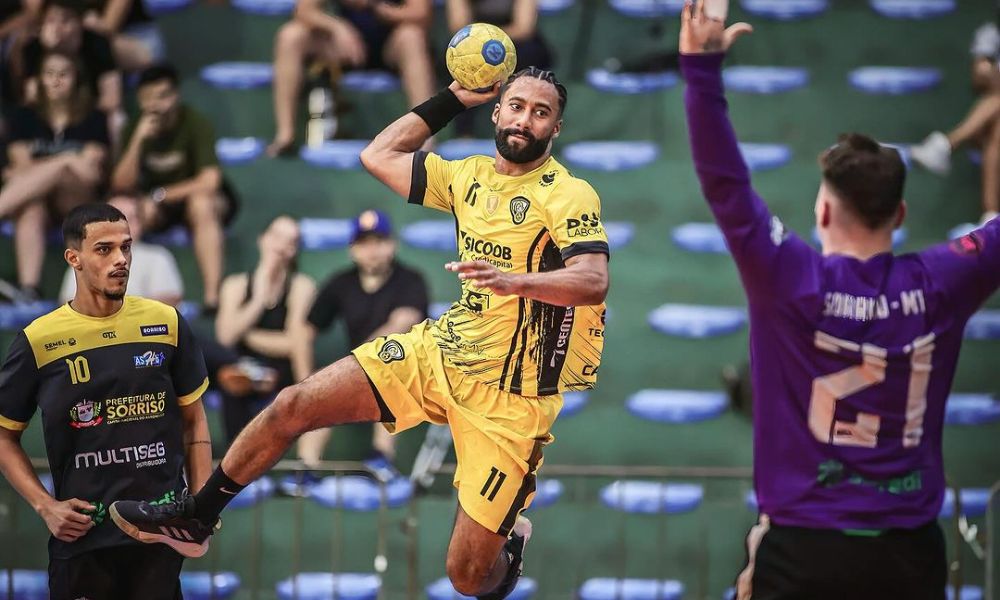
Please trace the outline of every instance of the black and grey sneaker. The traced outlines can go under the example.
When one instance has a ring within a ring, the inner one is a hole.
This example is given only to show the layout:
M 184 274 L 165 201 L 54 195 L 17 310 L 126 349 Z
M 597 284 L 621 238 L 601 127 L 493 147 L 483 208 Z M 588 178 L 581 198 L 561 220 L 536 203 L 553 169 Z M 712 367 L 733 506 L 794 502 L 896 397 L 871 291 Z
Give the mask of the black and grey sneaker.
M 212 526 L 206 525 L 193 516 L 194 498 L 186 494 L 180 500 L 160 504 L 155 504 L 145 501 L 131 501 L 123 500 L 112 503 L 110 507 L 110 515 L 115 524 L 129 536 L 143 543 L 165 543 L 184 556 L 191 558 L 201 557 L 207 552 L 209 545 L 209 538 L 215 530 Z
M 486 595 L 478 596 L 476 600 L 503 600 L 514 591 L 522 573 L 524 549 L 532 534 L 532 523 L 526 518 L 519 515 L 512 530 L 511 534 L 504 546 L 503 551 L 508 553 L 509 561 L 509 569 L 506 576 L 496 589 Z

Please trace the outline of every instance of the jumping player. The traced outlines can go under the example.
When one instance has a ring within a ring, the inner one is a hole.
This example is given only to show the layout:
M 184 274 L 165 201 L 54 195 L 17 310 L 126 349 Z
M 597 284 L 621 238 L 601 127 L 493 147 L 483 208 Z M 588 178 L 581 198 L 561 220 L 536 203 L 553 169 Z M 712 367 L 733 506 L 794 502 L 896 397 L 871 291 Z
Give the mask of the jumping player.
M 680 39 L 681 65 L 687 85 L 685 101 L 693 157 L 705 196 L 725 236 L 749 299 L 754 410 L 754 477 L 761 518 L 748 543 L 750 562 L 738 580 L 738 599 L 944 599 L 946 580 L 945 544 L 937 520 L 945 486 L 942 464 L 942 434 L 945 403 L 952 382 L 966 321 L 1000 284 L 1000 219 L 963 238 L 913 254 L 893 256 L 891 232 L 903 222 L 905 168 L 897 152 L 859 134 L 846 135 L 820 156 L 822 179 L 814 207 L 822 252 L 787 231 L 754 191 L 727 114 L 720 65 L 735 38 L 752 29 L 742 22 L 725 29 L 723 21 L 706 17 L 701 3 L 684 9 Z
M 361 159 L 370 172 L 411 203 L 454 214 L 460 261 L 445 265 L 461 279 L 462 297 L 436 322 L 419 323 L 409 332 L 375 339 L 301 383 L 288 388 L 241 433 L 204 489 L 191 499 L 169 505 L 117 501 L 111 509 L 115 520 L 129 533 L 145 541 L 163 541 L 181 548 L 184 536 L 191 535 L 190 551 L 201 551 L 224 505 L 244 486 L 268 470 L 300 433 L 334 424 L 380 421 L 396 433 L 425 421 L 450 425 L 459 463 L 455 479 L 460 504 L 447 556 L 447 572 L 457 592 L 486 599 L 502 599 L 514 588 L 521 571 L 521 555 L 531 524 L 518 514 L 532 502 L 543 447 L 552 441 L 550 429 L 562 405 L 562 391 L 590 389 L 595 383 L 603 346 L 603 304 L 608 287 L 608 242 L 601 222 L 599 197 L 587 183 L 571 176 L 551 155 L 551 141 L 561 130 L 567 92 L 551 72 L 530 68 L 517 72 L 503 85 L 492 118 L 496 126 L 496 154 L 451 162 L 418 150 L 426 140 L 467 108 L 488 102 L 497 92 L 474 93 L 454 84 L 388 126 L 364 151 Z

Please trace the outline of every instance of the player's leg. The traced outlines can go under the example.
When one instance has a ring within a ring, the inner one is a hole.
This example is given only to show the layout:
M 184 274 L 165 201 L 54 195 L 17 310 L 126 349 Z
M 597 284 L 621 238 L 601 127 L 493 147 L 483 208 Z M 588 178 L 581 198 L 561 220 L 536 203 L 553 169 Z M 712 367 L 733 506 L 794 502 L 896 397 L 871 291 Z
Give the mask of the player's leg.
M 404 23 L 393 28 L 385 44 L 384 57 L 385 63 L 399 71 L 402 87 L 410 106 L 415 106 L 426 100 L 435 92 L 435 78 L 428 48 L 427 32 L 425 28 L 415 23 Z
M 109 550 L 103 549 L 80 553 L 72 558 L 62 559 L 50 558 L 48 569 L 48 577 L 49 597 L 53 599 L 102 598 L 117 598 L 116 591 L 117 580 L 114 561 L 109 559 Z
M 117 576 L 119 583 L 118 598 L 142 598 L 146 600 L 182 600 L 180 578 L 184 557 L 165 545 L 151 545 L 149 546 L 128 546 L 116 548 L 117 554 L 116 561 L 119 566 Z
M 446 560 L 446 572 L 455 590 L 467 596 L 481 596 L 497 589 L 504 580 L 514 576 L 511 569 L 515 567 L 519 569 L 520 555 L 514 556 L 507 552 L 501 552 L 508 540 L 507 536 L 498 534 L 477 522 L 459 505 Z
M 24 206 L 16 215 L 14 225 L 14 246 L 17 269 L 18 283 L 22 290 L 38 290 L 40 283 L 45 253 L 38 250 L 45 247 L 46 228 L 48 221 L 48 209 L 44 202 L 35 202 Z

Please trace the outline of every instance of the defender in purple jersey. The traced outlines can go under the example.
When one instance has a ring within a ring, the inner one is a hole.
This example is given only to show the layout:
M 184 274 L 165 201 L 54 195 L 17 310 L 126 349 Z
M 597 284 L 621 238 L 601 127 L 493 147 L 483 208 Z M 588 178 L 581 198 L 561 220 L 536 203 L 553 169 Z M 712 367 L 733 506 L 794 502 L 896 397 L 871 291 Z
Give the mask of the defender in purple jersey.
M 913 254 L 893 256 L 891 234 L 906 216 L 902 195 L 906 171 L 897 152 L 859 134 L 847 135 L 821 155 L 822 181 L 814 207 L 822 252 L 786 230 L 753 189 L 727 114 L 721 72 L 725 50 L 750 26 L 738 23 L 725 30 L 724 22 L 707 18 L 700 3 L 682 11 L 681 65 L 687 84 L 685 99 L 693 157 L 704 194 L 728 242 L 748 297 L 754 412 L 754 474 L 762 520 L 750 540 L 750 564 L 740 579 L 739 598 L 762 599 L 874 598 L 943 599 L 946 573 L 943 538 L 935 520 L 943 499 L 942 436 L 945 403 L 952 381 L 966 321 L 1000 284 L 1000 219 L 963 238 Z

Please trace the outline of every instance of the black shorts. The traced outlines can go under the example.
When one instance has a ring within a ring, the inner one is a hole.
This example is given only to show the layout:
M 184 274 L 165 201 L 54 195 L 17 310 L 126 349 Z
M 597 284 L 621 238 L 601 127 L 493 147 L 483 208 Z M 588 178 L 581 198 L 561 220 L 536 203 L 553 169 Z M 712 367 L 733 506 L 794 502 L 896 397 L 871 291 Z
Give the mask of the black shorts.
M 166 230 L 176 225 L 187 225 L 185 202 L 157 205 L 158 216 L 155 223 L 146 230 L 150 233 L 158 233 Z M 224 206 L 221 222 L 223 227 L 228 226 L 238 211 L 240 203 L 237 193 L 228 180 L 223 179 L 218 194 L 223 198 Z
M 947 567 L 944 535 L 935 521 L 915 529 L 889 529 L 878 535 L 858 535 L 840 531 L 771 525 L 758 546 L 752 580 L 752 600 L 883 600 L 892 599 L 921 600 L 944 600 L 947 581 Z
M 184 558 L 168 546 L 157 544 L 139 544 L 99 549 L 84 553 L 69 559 L 51 559 L 49 563 L 49 587 L 51 600 L 76 600 L 80 598 L 95 600 L 141 599 L 148 600 L 182 600 L 179 577 Z

